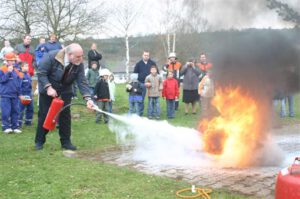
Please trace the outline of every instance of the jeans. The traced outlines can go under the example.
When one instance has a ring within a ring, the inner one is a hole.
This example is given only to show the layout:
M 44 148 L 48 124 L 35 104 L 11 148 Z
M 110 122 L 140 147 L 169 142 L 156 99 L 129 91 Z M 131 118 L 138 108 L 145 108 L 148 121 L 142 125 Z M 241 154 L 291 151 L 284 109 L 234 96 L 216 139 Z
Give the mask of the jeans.
M 143 102 L 141 101 L 133 101 L 129 102 L 129 114 L 136 114 L 140 116 L 142 116 L 142 113 L 139 111 L 141 111 L 141 107 Z
M 160 117 L 160 106 L 159 97 L 148 97 L 148 117 L 151 118 L 155 117 L 158 118 Z
M 274 100 L 274 106 L 277 106 L 278 102 L 280 103 L 280 117 L 285 117 L 286 115 L 286 110 L 285 99 L 277 99 L 279 100 Z
M 26 105 L 23 105 L 19 100 L 19 107 L 20 111 L 19 116 L 19 127 L 22 127 L 24 111 L 25 109 L 25 125 L 31 125 L 32 123 L 33 116 L 34 112 L 33 100 L 31 100 L 30 104 Z
M 179 107 L 179 100 L 177 100 L 179 99 L 175 100 L 175 110 L 177 111 Z
M 100 109 L 104 111 L 108 112 L 109 108 L 108 101 L 99 101 L 98 100 L 97 105 L 99 108 Z M 101 119 L 102 121 L 102 117 L 104 117 L 104 121 L 107 123 L 109 120 L 109 119 L 108 115 L 100 112 L 97 112 L 96 115 L 96 120 L 97 124 Z
M 147 90 L 144 84 L 145 83 L 141 83 L 142 91 L 142 103 L 141 104 L 139 113 L 142 114 L 139 116 L 142 116 L 144 112 L 144 101 Z
M 90 94 L 92 97 L 93 99 L 94 93 L 94 87 L 89 87 Z
M 167 99 L 166 101 L 167 107 L 167 117 L 170 118 L 174 118 L 175 116 L 175 108 L 176 102 L 175 100 L 171 100 Z
M 46 94 L 40 94 L 39 102 L 38 119 L 38 124 L 36 133 L 35 142 L 37 144 L 44 144 L 46 141 L 46 136 L 49 131 L 43 128 L 43 124 L 44 122 L 53 98 L 49 96 Z M 71 114 L 70 107 L 69 107 L 65 109 L 59 114 L 58 124 L 59 122 L 59 132 L 60 140 L 62 145 L 70 144 L 71 142 L 70 138 L 71 136 Z M 65 106 L 71 103 L 72 93 L 63 93 L 62 95 L 61 93 L 61 98 L 64 102 L 64 106 Z
M 289 109 L 289 115 L 290 117 L 294 117 L 294 96 L 290 95 L 288 95 L 287 98 Z
M 114 102 L 110 101 L 108 103 L 108 112 L 111 113 L 112 113 L 112 109 L 113 103 Z

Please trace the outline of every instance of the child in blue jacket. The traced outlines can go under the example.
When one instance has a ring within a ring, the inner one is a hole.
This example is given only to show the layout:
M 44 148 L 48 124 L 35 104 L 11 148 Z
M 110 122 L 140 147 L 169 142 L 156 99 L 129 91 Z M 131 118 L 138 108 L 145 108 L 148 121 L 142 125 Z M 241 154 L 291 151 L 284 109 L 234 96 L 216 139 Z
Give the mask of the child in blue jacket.
M 21 100 L 19 103 L 20 112 L 19 117 L 19 127 L 23 127 L 22 126 L 24 111 L 25 109 L 25 125 L 27 126 L 31 126 L 32 124 L 33 115 L 34 111 L 33 101 L 32 92 L 32 81 L 31 77 L 28 73 L 29 68 L 28 63 L 24 62 L 21 66 L 22 71 L 24 75 L 22 79 L 20 88 L 21 92 L 21 94 L 24 98 L 26 95 L 28 99 L 32 99 L 31 100 L 29 104 L 23 104 Z
M 20 90 L 21 80 L 23 78 L 23 74 L 15 68 L 16 58 L 15 54 L 12 52 L 5 55 L 6 65 L 3 65 L 0 69 L 0 91 L 1 99 L 2 121 L 2 129 L 5 134 L 11 133 L 12 132 L 17 133 L 21 133 L 21 131 L 18 124 L 19 106 L 18 107 L 19 98 L 21 98 L 21 94 Z

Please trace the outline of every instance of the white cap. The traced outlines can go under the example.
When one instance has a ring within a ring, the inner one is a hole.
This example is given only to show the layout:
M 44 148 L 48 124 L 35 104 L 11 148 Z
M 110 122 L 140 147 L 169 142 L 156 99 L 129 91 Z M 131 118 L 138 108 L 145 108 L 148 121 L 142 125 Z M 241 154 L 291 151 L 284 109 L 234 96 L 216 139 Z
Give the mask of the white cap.
M 111 75 L 111 73 L 108 69 L 104 68 L 105 69 L 101 69 L 100 74 L 100 76 L 104 76 L 107 75 L 107 76 Z
M 168 58 L 173 58 L 171 57 L 177 58 L 176 55 L 176 53 L 174 52 L 172 52 L 170 53 Z

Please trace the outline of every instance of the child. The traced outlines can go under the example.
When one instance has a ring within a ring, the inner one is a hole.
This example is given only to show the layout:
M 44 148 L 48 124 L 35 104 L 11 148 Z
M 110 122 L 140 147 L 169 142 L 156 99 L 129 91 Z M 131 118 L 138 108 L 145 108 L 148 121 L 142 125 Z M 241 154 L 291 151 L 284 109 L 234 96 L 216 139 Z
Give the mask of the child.
M 158 71 L 156 66 L 154 65 L 153 64 L 150 68 L 150 75 L 147 76 L 145 80 L 145 85 L 147 89 L 148 87 L 148 118 L 151 119 L 154 117 L 157 119 L 160 119 L 160 107 L 159 98 L 161 94 L 162 88 L 162 80 L 161 76 L 158 75 Z
M 27 105 L 22 104 L 21 100 L 19 103 L 20 112 L 19 117 L 19 125 L 20 129 L 22 127 L 23 117 L 23 113 L 26 108 L 25 117 L 25 125 L 27 126 L 31 126 L 32 124 L 33 115 L 34 111 L 33 101 L 32 92 L 32 81 L 31 77 L 28 73 L 29 67 L 27 62 L 24 62 L 21 66 L 22 71 L 24 75 L 21 82 L 21 95 L 24 96 L 28 96 L 31 100 L 29 104 Z
M 23 78 L 23 74 L 17 70 L 14 66 L 16 62 L 16 55 L 12 52 L 5 54 L 6 65 L 2 66 L 0 70 L 0 92 L 1 98 L 2 120 L 2 129 L 5 134 L 12 133 L 10 132 L 19 133 L 23 132 L 19 128 L 18 121 L 19 111 L 18 100 L 22 98 L 20 90 L 21 80 Z
M 167 116 L 170 120 L 171 119 L 175 117 L 175 103 L 177 99 L 178 101 L 179 95 L 178 81 L 172 76 L 174 76 L 173 71 L 168 71 L 167 75 L 167 79 L 163 82 L 163 89 L 162 96 L 165 100 L 166 98 L 167 108 Z
M 36 62 L 37 66 L 39 66 L 39 64 L 43 56 L 46 52 L 45 45 L 45 37 L 44 39 L 43 37 L 39 39 L 39 44 L 36 48 L 35 50 L 35 54 Z
M 114 75 L 111 73 L 109 77 L 108 85 L 109 85 L 110 100 L 109 103 L 109 112 L 112 113 L 112 109 L 113 103 L 115 100 L 115 88 Z
M 130 77 L 131 81 L 130 83 L 126 85 L 126 91 L 129 92 L 129 114 L 133 114 L 135 113 L 139 115 L 140 116 L 142 116 L 141 108 L 143 101 L 142 93 L 143 89 L 143 85 L 138 81 L 138 75 L 137 73 L 133 73 Z
M 94 94 L 94 92 L 95 86 L 99 77 L 99 72 L 97 68 L 97 62 L 91 62 L 91 68 L 89 69 L 88 70 L 86 77 L 88 82 L 91 96 L 95 95 Z
M 200 82 L 198 88 L 198 93 L 201 97 L 201 113 L 202 117 L 206 117 L 210 115 L 212 110 L 211 99 L 213 98 L 214 94 L 214 83 L 211 77 L 211 70 L 207 70 L 206 74 Z
M 108 112 L 109 107 L 108 103 L 110 100 L 110 95 L 108 83 L 108 79 L 110 74 L 110 71 L 107 69 L 102 69 L 100 72 L 100 78 L 98 82 L 96 83 L 94 93 L 94 98 L 96 99 L 98 107 L 102 110 Z M 108 123 L 109 119 L 107 115 L 99 112 L 97 112 L 96 115 L 96 123 L 99 123 L 102 118 L 103 114 L 104 116 L 104 122 L 107 123 Z

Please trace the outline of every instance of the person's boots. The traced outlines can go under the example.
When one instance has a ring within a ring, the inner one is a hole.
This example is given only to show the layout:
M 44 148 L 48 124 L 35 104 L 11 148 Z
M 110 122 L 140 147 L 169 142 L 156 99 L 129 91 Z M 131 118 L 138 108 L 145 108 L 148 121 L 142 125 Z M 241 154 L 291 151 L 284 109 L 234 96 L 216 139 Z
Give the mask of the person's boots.
M 77 147 L 75 146 L 70 142 L 68 143 L 66 143 L 62 144 L 62 149 L 75 151 L 76 149 L 77 151 Z

